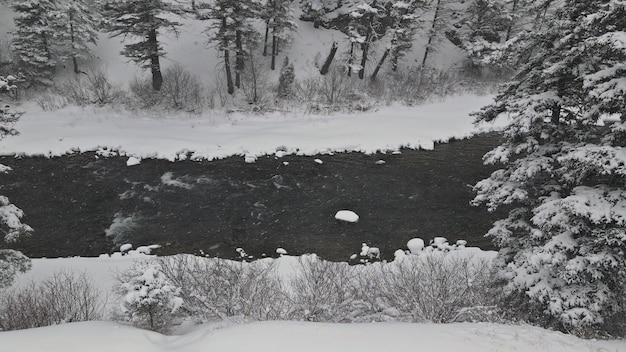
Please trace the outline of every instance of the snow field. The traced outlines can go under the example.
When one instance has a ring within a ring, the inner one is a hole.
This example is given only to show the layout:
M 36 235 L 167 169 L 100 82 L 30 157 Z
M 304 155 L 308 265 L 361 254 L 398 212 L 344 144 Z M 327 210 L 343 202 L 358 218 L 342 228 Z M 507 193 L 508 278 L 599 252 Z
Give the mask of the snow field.
M 359 114 L 313 115 L 294 113 L 273 113 L 261 116 L 247 116 L 242 114 L 218 115 L 214 112 L 196 117 L 181 116 L 160 117 L 144 112 L 134 115 L 129 112 L 117 112 L 108 108 L 86 107 L 67 107 L 57 111 L 47 112 L 34 105 L 24 106 L 28 111 L 18 122 L 15 127 L 21 134 L 5 139 L 0 147 L 0 154 L 34 155 L 57 156 L 74 152 L 97 151 L 104 156 L 116 154 L 130 156 L 127 165 L 132 166 L 147 158 L 159 158 L 174 161 L 188 158 L 211 160 L 239 154 L 253 162 L 256 157 L 269 154 L 284 155 L 288 154 L 309 155 L 348 151 L 371 153 L 379 151 L 395 151 L 402 147 L 432 149 L 435 141 L 466 137 L 487 129 L 480 126 L 475 126 L 469 114 L 492 100 L 491 96 L 464 95 L 449 97 L 445 100 L 416 107 L 392 106 L 382 108 L 378 111 Z
M 454 351 L 473 352 L 496 351 L 537 352 L 541 351 L 560 352 L 581 352 L 624 351 L 626 343 L 615 341 L 586 341 L 571 336 L 534 327 L 492 324 L 416 324 L 396 323 L 374 324 L 340 324 L 293 322 L 261 322 L 217 328 L 211 325 L 203 326 L 183 335 L 167 336 L 112 322 L 82 322 L 28 330 L 0 333 L 0 351 L 35 351 L 60 352 L 88 350 L 92 352 L 148 352 L 171 351 L 185 352 L 216 351 L 247 352 L 251 350 L 262 352 L 317 352 L 321 351 L 336 352 L 354 351 L 373 352 L 392 350 L 407 351 L 436 351 L 441 352 Z

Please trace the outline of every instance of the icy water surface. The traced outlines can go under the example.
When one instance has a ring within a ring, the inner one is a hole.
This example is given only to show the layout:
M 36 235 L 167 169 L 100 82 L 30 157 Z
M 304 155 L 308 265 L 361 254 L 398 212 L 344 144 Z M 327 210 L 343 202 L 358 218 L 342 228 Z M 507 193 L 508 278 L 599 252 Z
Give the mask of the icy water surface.
M 228 258 L 238 257 L 238 246 L 255 258 L 276 255 L 276 248 L 282 247 L 291 254 L 314 253 L 331 260 L 347 260 L 352 253 L 358 253 L 363 242 L 381 249 L 383 257 L 391 258 L 395 249 L 404 248 L 409 238 L 444 236 L 451 240 L 465 239 L 472 245 L 490 248 L 489 241 L 482 237 L 495 217 L 481 208 L 468 205 L 473 196 L 470 186 L 490 173 L 491 169 L 482 165 L 481 156 L 498 143 L 496 135 L 481 135 L 470 139 L 437 145 L 435 150 L 402 150 L 400 154 L 383 154 L 339 153 L 334 155 L 261 157 L 254 163 L 245 163 L 241 156 L 215 161 L 184 161 L 144 160 L 138 165 L 127 167 L 125 157 L 98 157 L 93 153 L 73 154 L 57 158 L 4 156 L 0 162 L 15 169 L 2 177 L 0 193 L 7 196 L 28 215 L 24 220 L 37 231 L 30 237 L 10 246 L 32 257 L 91 256 L 114 251 L 123 243 L 138 245 L 159 244 L 163 246 L 157 254 L 200 253 Z M 352 210 L 360 216 L 358 223 L 345 223 L 334 219 L 335 212 L 344 209 Z

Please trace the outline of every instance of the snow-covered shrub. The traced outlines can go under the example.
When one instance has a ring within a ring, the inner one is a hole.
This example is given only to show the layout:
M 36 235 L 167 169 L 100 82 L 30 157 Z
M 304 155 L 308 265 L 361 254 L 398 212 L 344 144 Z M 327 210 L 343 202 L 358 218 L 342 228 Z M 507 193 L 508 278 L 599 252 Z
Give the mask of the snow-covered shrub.
M 4 234 L 0 241 L 9 242 L 15 242 L 21 235 L 26 235 L 32 232 L 32 227 L 22 223 L 21 219 L 24 215 L 23 211 L 11 203 L 7 197 L 0 195 L 0 231 Z M 20 252 L 9 249 L 0 249 L 0 290 L 10 285 L 17 274 L 22 273 L 30 269 L 31 265 L 29 259 Z M 0 99 L 0 140 L 7 136 L 15 135 L 19 132 L 12 127 L 23 113 L 16 110 L 7 105 L 2 104 Z M 19 79 L 9 74 L 8 76 L 0 76 L 0 94 L 4 94 L 17 90 L 15 83 Z M 5 173 L 12 169 L 4 165 L 0 164 L 0 174 Z
M 106 299 L 102 296 L 101 291 L 85 273 L 78 274 L 71 272 L 61 271 L 37 283 L 33 282 L 25 287 L 10 289 L 0 293 L 0 330 L 11 330 L 32 328 L 72 322 L 98 320 L 103 318 L 104 307 Z
M 352 305 L 357 288 L 355 268 L 345 263 L 326 262 L 315 255 L 304 255 L 299 258 L 296 275 L 291 281 L 289 293 L 290 299 L 293 305 L 292 319 L 322 322 L 343 322 L 351 320 Z
M 146 328 L 166 334 L 170 329 L 178 310 L 184 302 L 180 295 L 180 289 L 169 282 L 157 263 L 142 262 L 135 265 L 118 276 L 120 283 L 117 291 L 121 298 L 121 310 L 127 320 L 131 322 L 136 326 Z
M 205 258 L 188 255 L 177 255 L 172 257 L 159 258 L 159 264 L 170 282 L 181 288 L 180 295 L 184 301 L 183 309 L 189 314 L 201 320 L 206 321 L 236 317 L 254 320 L 269 320 L 284 319 L 288 310 L 289 305 L 283 293 L 283 286 L 275 271 L 274 261 L 237 262 L 215 258 Z

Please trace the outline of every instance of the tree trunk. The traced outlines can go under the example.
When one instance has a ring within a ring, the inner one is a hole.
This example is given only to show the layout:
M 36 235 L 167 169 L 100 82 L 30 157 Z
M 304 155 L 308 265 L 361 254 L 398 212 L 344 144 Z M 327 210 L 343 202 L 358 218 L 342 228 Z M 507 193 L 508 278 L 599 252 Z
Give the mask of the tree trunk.
M 561 107 L 558 103 L 554 103 L 551 109 L 551 123 L 555 125 L 556 125 L 559 123 L 560 119 Z
M 395 72 L 397 72 L 399 56 L 399 54 L 394 50 L 393 54 L 392 52 L 391 63 L 392 71 Z
M 152 86 L 155 91 L 159 91 L 162 87 L 163 82 L 163 78 L 161 73 L 160 66 L 158 50 L 157 33 L 156 29 L 152 29 L 149 33 L 148 38 L 148 42 L 150 46 L 151 50 L 150 59 L 150 65 L 152 76 Z
M 352 67 L 354 55 L 354 43 L 351 43 L 350 54 L 349 53 L 348 68 L 348 77 L 351 77 L 352 73 Z
M 362 50 L 361 67 L 358 74 L 359 78 L 362 79 L 364 78 L 365 66 L 366 63 L 368 58 L 367 56 L 368 52 L 368 48 L 369 46 L 367 42 L 366 40 L 366 42 L 362 44 Z
M 511 18 L 511 21 L 508 26 L 507 29 L 506 38 L 505 36 L 505 41 L 507 41 L 510 39 L 513 27 L 513 21 Z M 518 1 L 520 0 L 513 0 L 511 13 L 516 13 L 517 9 Z
M 263 56 L 267 56 L 267 52 L 269 36 L 269 28 L 270 30 L 269 20 L 266 21 L 266 26 L 264 39 Z
M 224 59 L 225 69 L 227 84 L 227 90 L 230 95 L 234 94 L 234 87 L 231 70 L 230 62 L 230 58 L 229 56 L 230 54 L 228 49 L 224 49 Z
M 373 73 L 372 72 L 371 80 L 376 80 L 377 75 L 388 55 L 390 51 L 390 48 L 387 48 L 378 63 Z
M 272 36 L 272 46 L 271 65 L 271 70 L 275 70 L 275 65 L 278 48 L 278 43 L 277 38 L 275 33 L 273 33 Z M 275 28 L 273 31 L 275 32 Z
M 235 73 L 235 85 L 238 89 L 241 88 L 241 75 L 243 71 L 244 67 L 243 49 L 242 36 L 241 31 L 237 30 L 236 33 L 236 39 L 235 46 L 236 44 Z
M 70 27 L 70 40 L 72 48 L 70 52 L 72 60 L 74 72 L 75 74 L 79 74 L 82 73 L 78 65 L 78 61 L 74 51 L 75 36 L 74 25 L 74 11 L 70 10 L 68 14 L 69 18 L 68 16 Z
M 424 56 L 421 65 L 423 67 L 425 66 L 428 56 L 430 52 L 431 48 L 435 35 L 435 30 L 439 19 L 440 13 L 441 0 L 437 0 L 434 17 L 432 23 L 429 34 L 428 42 L 426 46 Z
M 226 76 L 227 86 L 227 91 L 230 95 L 234 94 L 234 86 L 232 76 L 230 61 L 229 41 L 225 38 L 223 38 L 224 42 L 223 43 L 225 72 Z M 222 17 L 221 31 L 225 31 L 227 26 L 227 17 Z
M 320 75 L 325 75 L 329 72 L 330 66 L 338 49 L 338 47 L 337 42 L 333 42 L 330 52 L 320 70 Z

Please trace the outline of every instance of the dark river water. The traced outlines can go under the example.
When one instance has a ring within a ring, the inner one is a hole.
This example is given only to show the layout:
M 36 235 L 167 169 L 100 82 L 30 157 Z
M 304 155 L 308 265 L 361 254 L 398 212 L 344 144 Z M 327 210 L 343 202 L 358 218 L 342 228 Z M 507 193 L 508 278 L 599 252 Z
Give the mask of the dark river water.
M 2 156 L 0 162 L 14 169 L 2 177 L 0 192 L 26 212 L 25 222 L 36 230 L 31 236 L 9 246 L 32 257 L 93 256 L 116 251 L 123 242 L 138 245 L 160 244 L 157 254 L 192 253 L 231 258 L 239 256 L 236 249 L 240 247 L 253 257 L 276 256 L 276 249 L 281 246 L 291 254 L 315 253 L 329 260 L 345 261 L 365 243 L 380 248 L 383 258 L 392 258 L 395 249 L 404 248 L 409 238 L 418 237 L 428 240 L 441 235 L 451 240 L 466 239 L 470 245 L 493 248 L 484 235 L 497 215 L 468 205 L 473 196 L 470 185 L 489 175 L 491 168 L 482 165 L 481 156 L 500 142 L 497 135 L 490 134 L 436 145 L 434 150 L 403 150 L 398 154 L 337 153 L 333 155 L 261 157 L 254 163 L 245 163 L 242 156 L 213 161 L 185 161 L 143 160 L 140 165 L 126 166 L 127 157 L 99 157 L 92 153 L 73 154 L 55 158 Z M 360 216 L 358 223 L 346 223 L 334 219 L 335 212 L 344 209 L 352 210 Z

